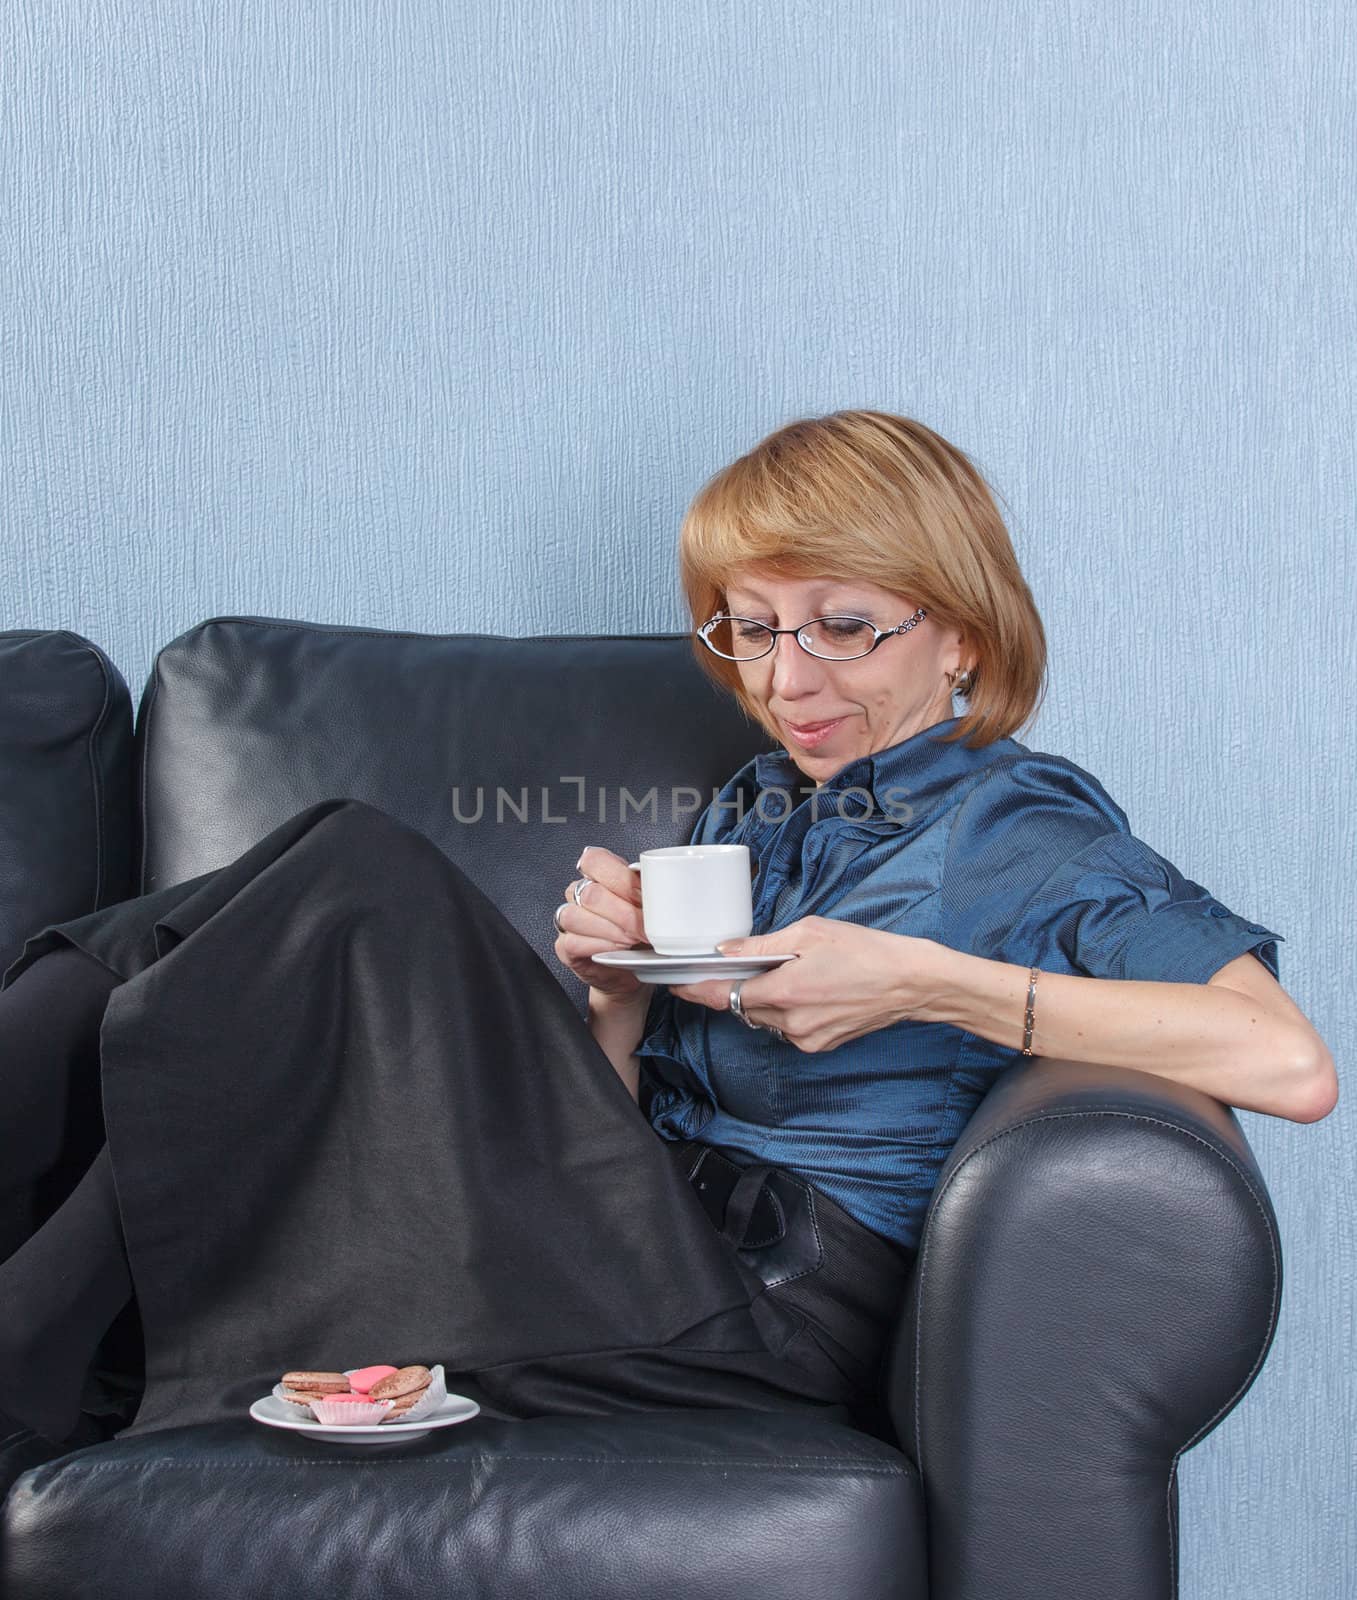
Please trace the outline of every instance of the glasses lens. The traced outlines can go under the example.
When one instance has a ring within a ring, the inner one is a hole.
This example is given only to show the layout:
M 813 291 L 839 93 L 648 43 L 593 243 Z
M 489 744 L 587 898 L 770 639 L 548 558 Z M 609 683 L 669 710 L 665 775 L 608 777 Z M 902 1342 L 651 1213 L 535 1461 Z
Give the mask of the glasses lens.
M 799 638 L 812 653 L 822 658 L 838 660 L 851 659 L 868 653 L 873 647 L 875 640 L 875 628 L 860 617 L 832 616 L 817 619 L 809 623 L 799 631 Z
M 702 635 L 709 648 L 729 659 L 740 660 L 757 658 L 767 652 L 772 641 L 771 631 L 762 624 L 744 618 L 722 618 L 705 626 Z

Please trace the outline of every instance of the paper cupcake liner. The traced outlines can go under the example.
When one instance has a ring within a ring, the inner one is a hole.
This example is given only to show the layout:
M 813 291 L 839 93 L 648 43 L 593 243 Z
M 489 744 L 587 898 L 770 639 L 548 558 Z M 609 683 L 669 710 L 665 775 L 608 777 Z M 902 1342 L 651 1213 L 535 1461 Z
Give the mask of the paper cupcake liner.
M 298 1399 L 287 1390 L 283 1384 L 279 1383 L 274 1385 L 271 1392 L 273 1397 L 283 1402 L 300 1416 L 314 1416 L 314 1412 L 310 1403 Z
M 310 1409 L 319 1422 L 329 1426 L 370 1426 L 381 1422 L 389 1410 L 390 1403 L 386 1401 L 372 1401 L 365 1403 L 342 1400 L 319 1400 L 311 1403 Z

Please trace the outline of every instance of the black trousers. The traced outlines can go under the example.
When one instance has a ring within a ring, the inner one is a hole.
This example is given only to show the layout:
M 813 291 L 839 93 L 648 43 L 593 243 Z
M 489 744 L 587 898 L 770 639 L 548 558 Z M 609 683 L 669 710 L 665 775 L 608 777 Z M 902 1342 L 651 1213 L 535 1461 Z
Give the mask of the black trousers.
M 800 1181 L 782 1174 L 784 1202 L 798 1183 L 810 1206 L 776 1205 L 785 1233 L 770 1246 L 728 1229 L 690 1178 L 696 1152 L 655 1135 L 550 971 L 482 892 L 420 832 L 361 802 L 335 799 L 306 808 L 219 871 L 42 931 L 2 978 L 6 991 L 51 953 L 70 945 L 102 964 L 112 983 L 98 1035 L 108 1173 L 145 1338 L 146 1386 L 134 1431 L 236 1415 L 287 1369 L 442 1361 L 451 1386 L 505 1417 L 699 1406 L 819 1410 L 876 1427 L 875 1373 L 911 1260 Z M 30 1272 L 51 1223 L 24 1247 Z

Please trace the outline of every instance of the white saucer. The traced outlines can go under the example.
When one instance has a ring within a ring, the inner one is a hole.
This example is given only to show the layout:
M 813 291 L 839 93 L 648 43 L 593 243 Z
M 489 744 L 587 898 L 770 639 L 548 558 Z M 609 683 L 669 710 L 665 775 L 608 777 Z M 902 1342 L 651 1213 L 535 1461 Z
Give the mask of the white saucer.
M 793 953 L 774 954 L 726 955 L 716 953 L 697 955 L 667 955 L 658 953 L 648 947 L 606 952 L 590 958 L 600 964 L 633 972 L 642 982 L 659 985 L 684 985 L 714 979 L 734 980 L 754 977 L 798 957 Z
M 256 1421 L 268 1426 L 301 1433 L 333 1443 L 371 1446 L 412 1442 L 423 1437 L 430 1431 L 463 1422 L 475 1417 L 481 1411 L 478 1403 L 466 1397 L 451 1393 L 435 1411 L 415 1422 L 392 1422 L 364 1425 L 325 1425 L 309 1416 L 300 1415 L 297 1408 L 271 1395 L 263 1397 L 251 1405 L 249 1415 Z

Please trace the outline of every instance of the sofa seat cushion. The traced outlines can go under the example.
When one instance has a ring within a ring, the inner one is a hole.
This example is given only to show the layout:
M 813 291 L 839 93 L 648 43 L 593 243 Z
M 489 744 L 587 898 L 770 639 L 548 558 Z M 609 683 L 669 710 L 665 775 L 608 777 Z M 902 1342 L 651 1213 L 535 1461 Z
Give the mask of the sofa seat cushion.
M 32 1468 L 69 1454 L 82 1446 L 101 1442 L 109 1437 L 111 1429 L 94 1416 L 82 1416 L 73 1435 L 62 1444 L 54 1444 L 0 1412 L 0 1502 L 18 1477 Z
M 334 1446 L 240 1422 L 170 1430 L 100 1444 L 24 1474 L 8 1498 L 3 1538 L 4 1594 L 12 1600 L 148 1600 L 271 1600 L 280 1595 L 409 1600 L 440 1596 L 498 1600 L 729 1600 L 754 1594 L 792 1600 L 842 1595 L 858 1600 L 919 1600 L 927 1594 L 923 1515 L 917 1473 L 903 1453 L 848 1426 L 790 1414 L 690 1411 L 508 1422 L 481 1417 L 403 1447 Z

